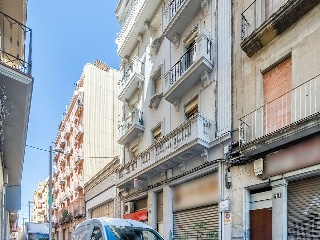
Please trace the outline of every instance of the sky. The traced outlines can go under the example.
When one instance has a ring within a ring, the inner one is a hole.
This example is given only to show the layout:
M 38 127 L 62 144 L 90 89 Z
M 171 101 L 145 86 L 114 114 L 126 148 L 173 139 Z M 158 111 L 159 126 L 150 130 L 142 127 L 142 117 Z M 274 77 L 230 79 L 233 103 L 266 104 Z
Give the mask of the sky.
M 75 88 L 74 84 L 79 80 L 85 63 L 93 63 L 96 58 L 113 68 L 119 69 L 120 59 L 117 54 L 117 47 L 115 40 L 120 27 L 116 19 L 115 12 L 118 0 L 28 0 L 28 7 L 27 26 L 32 29 L 32 74 L 34 78 L 34 83 L 31 106 L 27 138 L 27 145 L 47 150 L 53 143 L 57 134 L 59 124 L 62 119 L 62 115 L 70 101 Z M 22 179 L 22 208 L 19 214 L 19 225 L 21 225 L 24 218 L 28 218 L 28 201 L 32 201 L 34 192 L 37 187 L 39 181 L 43 181 L 49 175 L 49 153 L 44 151 L 26 147 Z

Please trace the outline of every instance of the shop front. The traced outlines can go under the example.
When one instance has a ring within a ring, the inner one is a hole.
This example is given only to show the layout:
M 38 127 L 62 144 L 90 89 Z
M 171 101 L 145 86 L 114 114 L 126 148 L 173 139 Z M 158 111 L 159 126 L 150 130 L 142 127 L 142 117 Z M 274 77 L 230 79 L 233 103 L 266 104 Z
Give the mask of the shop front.
M 219 235 L 219 212 L 218 203 L 220 199 L 219 196 L 219 182 L 218 173 L 214 173 L 173 187 L 173 233 L 174 239 L 218 239 Z
M 278 200 L 285 206 L 282 217 L 286 221 L 283 225 L 286 230 L 287 239 L 315 239 L 319 238 L 320 228 L 320 145 L 320 136 L 316 136 L 284 149 L 273 153 L 266 156 L 264 161 L 265 175 L 274 182 L 279 181 L 280 176 L 284 184 L 281 191 L 275 190 L 280 186 L 271 182 L 273 189 L 272 201 L 277 207 L 281 204 L 276 205 Z M 277 221 L 275 213 L 272 219 L 275 227 L 273 233 L 277 231 L 275 222 Z M 279 212 L 279 207 L 275 210 Z

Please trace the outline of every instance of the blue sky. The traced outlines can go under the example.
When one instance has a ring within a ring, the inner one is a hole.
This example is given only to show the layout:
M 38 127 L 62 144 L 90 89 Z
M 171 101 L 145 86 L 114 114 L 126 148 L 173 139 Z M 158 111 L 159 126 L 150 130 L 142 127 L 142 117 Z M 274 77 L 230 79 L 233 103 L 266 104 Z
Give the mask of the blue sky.
M 79 78 L 86 63 L 93 63 L 95 59 L 99 59 L 113 68 L 118 69 L 120 60 L 116 52 L 117 48 L 115 40 L 120 28 L 115 16 L 115 10 L 118 0 L 58 0 L 52 1 L 28 0 L 28 16 L 27 25 L 33 30 L 33 65 L 32 74 L 34 78 L 34 83 L 28 131 L 27 144 L 41 148 L 48 149 L 56 137 L 58 126 L 62 118 L 62 114 L 69 103 L 74 89 L 74 84 Z M 49 156 L 47 152 L 41 151 L 26 147 L 22 180 L 22 208 L 20 215 L 19 224 L 22 224 L 22 217 L 28 218 L 28 201 L 32 201 L 32 197 L 38 182 L 43 180 L 48 176 Z

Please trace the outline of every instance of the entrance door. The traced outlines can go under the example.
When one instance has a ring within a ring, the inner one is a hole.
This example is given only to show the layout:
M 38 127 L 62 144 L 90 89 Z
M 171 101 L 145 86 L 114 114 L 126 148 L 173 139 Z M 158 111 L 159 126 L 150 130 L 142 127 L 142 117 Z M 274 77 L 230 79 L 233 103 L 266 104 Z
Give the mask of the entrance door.
M 250 239 L 253 240 L 272 240 L 272 208 L 266 208 L 262 209 L 250 210 Z

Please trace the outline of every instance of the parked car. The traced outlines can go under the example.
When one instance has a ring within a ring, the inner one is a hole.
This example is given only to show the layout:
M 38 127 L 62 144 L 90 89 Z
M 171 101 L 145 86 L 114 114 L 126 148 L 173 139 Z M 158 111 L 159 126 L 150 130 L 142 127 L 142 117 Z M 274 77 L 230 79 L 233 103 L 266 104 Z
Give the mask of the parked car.
M 73 235 L 73 240 L 165 240 L 155 230 L 146 224 L 133 220 L 126 219 L 110 218 L 95 218 L 84 221 L 78 224 Z

